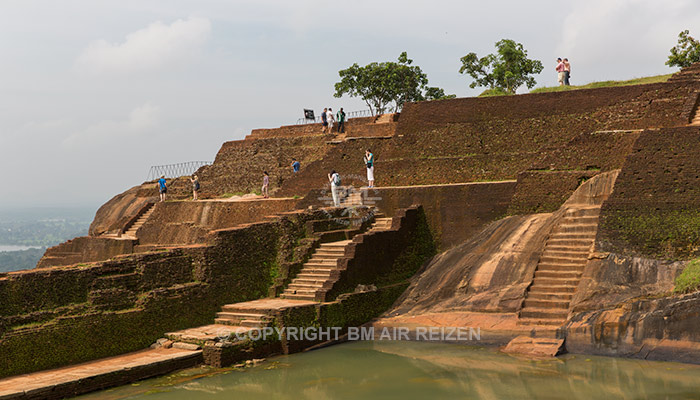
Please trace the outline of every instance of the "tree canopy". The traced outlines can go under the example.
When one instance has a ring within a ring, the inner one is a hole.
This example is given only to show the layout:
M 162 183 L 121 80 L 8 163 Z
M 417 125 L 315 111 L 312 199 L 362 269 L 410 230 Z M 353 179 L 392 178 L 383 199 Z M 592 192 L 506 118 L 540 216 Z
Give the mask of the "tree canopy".
M 406 102 L 437 99 L 451 97 L 446 95 L 443 89 L 427 86 L 428 82 L 427 76 L 418 66 L 412 65 L 413 60 L 409 59 L 406 52 L 402 52 L 397 62 L 373 62 L 362 67 L 356 63 L 346 69 L 339 71 L 340 82 L 335 83 L 335 97 L 339 98 L 346 94 L 352 97 L 359 97 L 363 99 L 373 113 L 378 114 L 393 109 L 393 113 L 399 111 Z
M 687 67 L 696 62 L 700 61 L 700 41 L 689 35 L 689 30 L 686 30 L 679 33 L 678 44 L 671 49 L 666 65 L 671 67 L 676 66 L 683 68 Z
M 471 89 L 477 86 L 486 87 L 490 89 L 499 89 L 513 95 L 517 89 L 524 84 L 529 88 L 535 87 L 536 81 L 531 75 L 540 73 L 543 69 L 542 61 L 527 59 L 527 53 L 522 44 L 509 39 L 503 39 L 494 44 L 497 50 L 496 54 L 489 54 L 480 58 L 473 51 L 461 58 L 462 65 L 459 72 L 470 75 L 474 80 L 470 85 Z

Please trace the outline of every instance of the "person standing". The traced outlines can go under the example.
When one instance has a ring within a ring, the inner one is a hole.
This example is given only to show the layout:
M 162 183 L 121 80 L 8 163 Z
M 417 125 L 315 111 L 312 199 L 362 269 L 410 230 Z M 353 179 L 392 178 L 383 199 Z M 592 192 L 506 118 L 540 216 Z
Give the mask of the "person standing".
M 569 82 L 571 67 L 568 58 L 564 58 L 563 60 L 564 68 L 564 85 L 569 86 L 570 86 L 570 80 Z
M 342 106 L 337 114 L 338 129 L 338 133 L 344 133 L 345 131 L 344 125 L 345 125 L 346 114 L 342 108 Z
M 331 191 L 334 207 L 340 207 L 339 195 L 338 191 L 339 191 L 341 184 L 341 179 L 339 174 L 333 169 L 329 175 L 328 173 L 328 177 L 331 187 Z
M 262 190 L 261 189 L 262 194 L 265 199 L 269 198 L 269 176 L 267 171 L 264 171 L 263 181 Z
M 300 167 L 300 163 L 294 158 L 292 158 L 293 161 L 291 165 L 292 168 L 294 173 L 296 173 L 299 171 Z
M 331 134 L 332 132 L 333 124 L 335 120 L 334 113 L 333 115 L 332 108 L 328 108 L 326 119 L 327 119 L 328 127 L 328 134 Z
M 367 170 L 368 187 L 373 189 L 374 185 L 374 156 L 370 149 L 367 149 L 364 158 L 364 160 Z
M 327 108 L 324 108 L 323 112 L 321 113 L 322 127 L 322 132 L 325 133 L 328 125 L 327 116 Z
M 557 65 L 555 69 L 556 69 L 558 76 L 558 82 L 560 86 L 564 86 L 564 74 L 565 66 L 561 58 L 557 58 Z
M 162 175 L 158 181 L 159 186 L 160 202 L 164 202 L 166 198 L 167 188 L 166 180 L 164 175 Z
M 200 189 L 200 184 L 197 175 L 193 175 L 190 179 L 191 179 L 193 194 L 193 200 L 196 201 L 198 200 L 198 193 Z

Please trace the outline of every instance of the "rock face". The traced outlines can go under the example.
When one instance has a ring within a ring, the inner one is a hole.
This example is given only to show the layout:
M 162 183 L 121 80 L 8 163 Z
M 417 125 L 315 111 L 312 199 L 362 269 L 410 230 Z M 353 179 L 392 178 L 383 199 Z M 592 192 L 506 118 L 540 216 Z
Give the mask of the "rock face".
M 148 203 L 158 201 L 158 193 L 154 183 L 146 183 L 135 187 L 115 196 L 102 206 L 98 210 L 93 221 L 90 226 L 89 231 L 89 236 L 97 236 L 107 233 L 117 233 L 120 229 L 124 228 L 132 217 L 144 206 Z

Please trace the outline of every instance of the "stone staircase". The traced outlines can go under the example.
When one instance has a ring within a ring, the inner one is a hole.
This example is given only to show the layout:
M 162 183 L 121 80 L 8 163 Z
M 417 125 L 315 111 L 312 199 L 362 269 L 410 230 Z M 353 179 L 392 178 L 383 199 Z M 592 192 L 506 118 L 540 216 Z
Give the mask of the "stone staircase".
M 124 232 L 122 235 L 123 238 L 127 238 L 136 239 L 136 233 L 141 226 L 145 223 L 153 212 L 155 208 L 155 202 L 135 221 L 130 225 L 126 227 Z
M 322 301 L 325 296 L 325 289 L 329 289 L 338 278 L 340 273 L 337 268 L 338 260 L 344 256 L 347 245 L 351 243 L 351 239 L 341 241 L 324 243 L 314 252 L 312 256 L 304 265 L 301 271 L 279 297 L 286 299 L 307 300 L 316 301 Z
M 692 126 L 700 126 L 700 98 L 697 104 L 696 104 L 694 109 L 693 112 L 691 121 L 689 125 Z
M 363 204 L 362 194 L 361 191 L 355 190 L 346 194 L 340 201 L 340 206 L 345 208 L 362 206 Z
M 258 310 L 251 310 L 240 304 L 230 304 L 222 307 L 222 311 L 217 313 L 215 320 L 215 324 L 246 327 L 253 328 L 262 328 L 271 326 L 272 322 L 272 316 Z
M 377 117 L 374 122 L 376 124 L 390 123 L 394 122 L 394 118 L 395 114 L 393 113 L 385 113 L 387 114 L 382 114 Z
M 600 210 L 600 206 L 569 207 L 559 224 L 552 231 L 545 245 L 544 251 L 537 266 L 532 284 L 528 288 L 518 320 L 518 325 L 541 325 L 555 327 L 562 325 L 567 319 L 569 306 L 580 280 L 596 235 Z
M 321 244 L 319 248 L 313 253 L 311 258 L 305 263 L 301 271 L 280 296 L 280 298 L 289 299 L 315 301 L 324 301 L 326 292 L 338 280 L 340 273 L 338 266 L 339 259 L 345 256 L 347 246 L 353 241 L 351 240 L 339 241 Z M 376 218 L 369 231 L 387 230 L 391 228 L 392 222 L 392 218 L 385 218 Z

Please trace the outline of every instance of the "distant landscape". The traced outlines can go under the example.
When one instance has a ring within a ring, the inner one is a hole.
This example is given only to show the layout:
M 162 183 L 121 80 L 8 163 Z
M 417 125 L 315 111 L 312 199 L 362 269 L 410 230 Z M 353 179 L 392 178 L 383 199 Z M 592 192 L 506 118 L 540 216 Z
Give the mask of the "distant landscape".
M 94 209 L 90 208 L 23 208 L 21 209 L 0 209 L 0 272 L 6 272 L 34 268 L 47 247 L 51 247 L 74 237 L 87 235 L 89 225 L 94 214 Z M 4 251 L 11 249 L 15 251 Z

